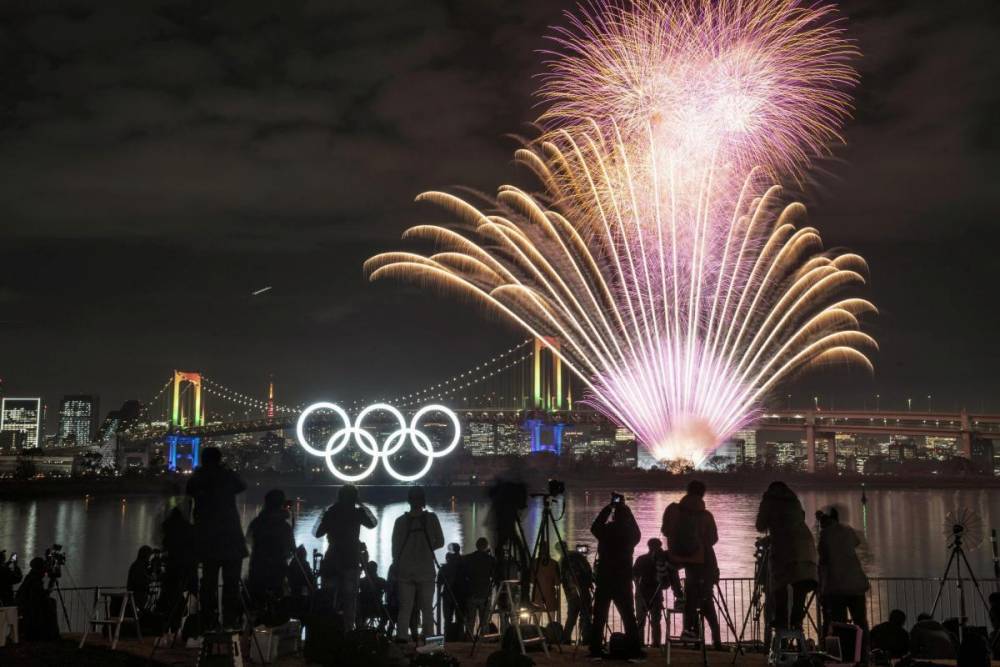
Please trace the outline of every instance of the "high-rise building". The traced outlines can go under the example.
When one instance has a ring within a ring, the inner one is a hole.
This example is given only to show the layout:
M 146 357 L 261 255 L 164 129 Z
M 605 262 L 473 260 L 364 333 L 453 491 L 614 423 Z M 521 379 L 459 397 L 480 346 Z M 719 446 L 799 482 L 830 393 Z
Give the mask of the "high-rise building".
M 67 395 L 62 398 L 60 406 L 59 420 L 59 438 L 64 445 L 75 445 L 80 446 L 90 443 L 94 439 L 99 411 L 99 405 L 97 397 L 92 395 Z
M 42 404 L 40 398 L 12 398 L 4 397 L 0 406 L 0 447 L 11 449 L 38 448 L 42 438 Z

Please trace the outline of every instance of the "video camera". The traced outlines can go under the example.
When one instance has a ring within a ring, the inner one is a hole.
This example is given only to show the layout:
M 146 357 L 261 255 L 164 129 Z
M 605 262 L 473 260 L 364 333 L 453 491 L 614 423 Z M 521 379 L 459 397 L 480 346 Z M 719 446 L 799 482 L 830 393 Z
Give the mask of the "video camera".
M 611 503 L 615 505 L 620 505 L 625 503 L 625 495 L 614 491 L 611 494 Z
M 51 547 L 47 548 L 44 553 L 45 570 L 50 580 L 56 580 L 60 578 L 62 573 L 62 568 L 66 563 L 67 557 L 63 550 L 63 546 L 59 544 L 54 543 Z

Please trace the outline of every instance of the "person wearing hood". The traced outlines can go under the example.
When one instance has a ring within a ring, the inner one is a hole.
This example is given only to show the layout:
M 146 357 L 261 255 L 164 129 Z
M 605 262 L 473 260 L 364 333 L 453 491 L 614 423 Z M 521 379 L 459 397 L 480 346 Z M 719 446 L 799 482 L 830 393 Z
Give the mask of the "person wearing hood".
M 247 557 L 248 552 L 235 497 L 246 490 L 246 484 L 237 474 L 223 465 L 221 451 L 215 447 L 206 447 L 201 454 L 201 465 L 192 475 L 187 484 L 186 494 L 194 500 L 194 532 L 196 556 L 202 567 L 200 601 L 202 606 L 203 628 L 210 629 L 218 626 L 218 591 L 220 570 L 222 577 L 223 601 L 222 618 L 224 627 L 236 627 L 241 614 L 240 579 L 243 559 Z
M 719 580 L 720 572 L 714 546 L 718 541 L 718 532 L 714 517 L 706 508 L 704 497 L 706 490 L 705 483 L 693 479 L 687 486 L 687 492 L 679 502 L 670 504 L 664 512 L 661 531 L 667 541 L 669 560 L 679 568 L 685 568 L 684 623 L 684 637 L 690 639 L 701 638 L 699 612 L 709 626 L 713 647 L 721 649 L 721 631 L 713 596 L 713 588 Z
M 346 484 L 339 489 L 337 502 L 325 511 L 315 531 L 315 537 L 327 537 L 328 548 L 323 560 L 320 573 L 323 587 L 334 590 L 343 617 L 345 629 L 349 631 L 355 628 L 357 617 L 357 606 L 360 587 L 361 559 L 360 527 L 374 528 L 378 524 L 374 514 L 360 502 L 358 488 L 352 484 Z
M 277 599 L 285 596 L 287 566 L 295 551 L 295 543 L 292 528 L 289 522 L 290 515 L 286 507 L 286 497 L 284 492 L 278 489 L 274 489 L 265 494 L 263 510 L 249 524 L 246 535 L 251 548 L 247 587 L 252 599 L 259 604 L 269 599 Z
M 805 512 L 797 496 L 784 482 L 776 481 L 769 486 L 760 503 L 756 520 L 756 530 L 769 534 L 770 542 L 768 588 L 771 599 L 766 604 L 771 611 L 772 625 L 778 629 L 801 629 L 805 613 L 805 603 L 809 592 L 815 590 L 817 585 L 817 553 L 814 537 L 805 520 Z M 792 599 L 789 607 L 789 590 Z

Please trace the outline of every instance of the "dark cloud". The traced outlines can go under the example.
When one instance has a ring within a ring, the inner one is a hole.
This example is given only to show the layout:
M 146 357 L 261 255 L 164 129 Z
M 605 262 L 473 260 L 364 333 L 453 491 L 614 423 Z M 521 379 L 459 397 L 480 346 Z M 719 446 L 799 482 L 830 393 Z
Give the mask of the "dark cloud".
M 43 393 L 51 403 L 64 391 L 101 390 L 108 404 L 155 390 L 172 367 L 198 368 L 241 389 L 252 390 L 272 371 L 292 401 L 328 393 L 348 397 L 407 390 L 475 363 L 520 336 L 439 296 L 398 285 L 365 284 L 359 265 L 373 252 L 394 247 L 404 227 L 437 214 L 411 202 L 420 190 L 462 184 L 488 191 L 520 175 L 511 168 L 509 132 L 520 132 L 539 113 L 532 95 L 546 26 L 559 22 L 567 2 L 238 1 L 205 3 L 111 0 L 41 0 L 0 6 L 0 218 L 5 232 L 0 249 L 0 340 L 6 350 L 0 372 L 11 389 Z M 846 401 L 868 394 L 946 393 L 970 404 L 989 392 L 1000 364 L 989 337 L 999 324 L 992 308 L 998 199 L 999 9 L 990 1 L 881 3 L 851 0 L 843 6 L 863 53 L 856 118 L 846 129 L 848 144 L 820 167 L 805 199 L 827 243 L 855 248 L 872 264 L 871 297 L 884 312 L 872 326 L 883 345 L 875 380 L 855 374 L 825 374 L 791 387 L 800 396 L 822 391 Z M 274 290 L 251 299 L 249 292 L 269 283 Z

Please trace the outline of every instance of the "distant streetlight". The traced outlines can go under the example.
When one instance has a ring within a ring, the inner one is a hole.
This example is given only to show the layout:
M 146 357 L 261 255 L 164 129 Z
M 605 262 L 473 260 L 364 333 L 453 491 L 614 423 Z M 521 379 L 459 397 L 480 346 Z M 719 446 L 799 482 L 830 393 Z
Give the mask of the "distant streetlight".
M 927 397 L 928 413 L 932 412 L 932 395 L 928 394 Z
M 907 398 L 908 411 L 912 411 L 912 398 Z
M 791 402 L 792 396 L 790 393 L 786 395 L 787 401 L 787 408 L 790 412 L 791 408 Z
M 817 411 L 819 409 L 818 398 L 818 396 L 814 396 L 814 407 Z
M 879 407 L 880 403 L 880 394 L 876 394 L 875 397 L 876 407 L 876 411 L 877 413 L 880 409 Z

